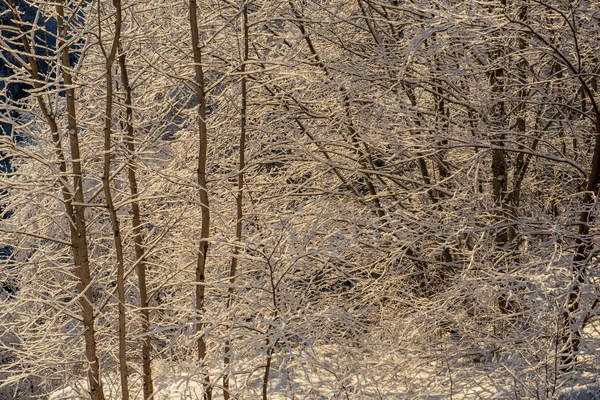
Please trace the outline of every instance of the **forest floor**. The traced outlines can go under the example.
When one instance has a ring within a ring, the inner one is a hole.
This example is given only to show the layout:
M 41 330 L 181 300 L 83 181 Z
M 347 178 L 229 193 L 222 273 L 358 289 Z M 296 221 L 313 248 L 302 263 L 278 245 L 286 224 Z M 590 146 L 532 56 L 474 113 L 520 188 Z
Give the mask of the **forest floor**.
M 575 372 L 561 374 L 556 378 L 556 365 L 535 363 L 518 355 L 498 357 L 484 347 L 452 346 L 452 339 L 448 337 L 447 346 L 432 346 L 426 351 L 411 351 L 387 348 L 341 347 L 333 344 L 315 346 L 310 353 L 300 352 L 283 360 L 274 359 L 269 381 L 268 400 L 396 399 L 400 400 L 485 399 L 574 399 L 585 400 L 600 399 L 600 320 L 587 327 L 583 356 Z M 194 370 L 196 366 L 162 361 L 154 363 L 156 400 L 202 400 L 202 377 Z M 262 382 L 264 370 L 264 360 L 257 359 L 239 368 L 231 380 L 231 386 L 238 399 L 256 400 L 262 398 Z M 49 400 L 85 399 L 80 394 L 83 386 L 79 384 L 51 393 Z M 120 399 L 118 376 L 114 375 L 103 383 L 107 400 Z M 132 399 L 141 400 L 141 380 L 139 375 L 131 374 Z M 223 399 L 220 383 L 215 384 L 213 400 Z M 220 373 L 215 368 L 212 379 Z

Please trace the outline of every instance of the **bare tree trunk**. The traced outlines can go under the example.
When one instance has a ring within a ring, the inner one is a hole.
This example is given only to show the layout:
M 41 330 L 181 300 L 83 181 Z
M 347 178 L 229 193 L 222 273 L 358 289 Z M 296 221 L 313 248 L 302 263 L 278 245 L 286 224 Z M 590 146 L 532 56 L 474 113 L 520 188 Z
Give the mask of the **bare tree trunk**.
M 277 284 L 274 279 L 274 266 L 268 261 L 267 263 L 269 268 L 270 280 L 271 297 L 273 308 L 273 320 L 269 325 L 265 333 L 266 337 L 265 340 L 266 358 L 265 369 L 263 374 L 262 387 L 262 400 L 268 400 L 268 387 L 273 355 L 274 351 L 279 339 L 276 339 L 273 343 L 269 335 L 272 330 L 273 330 L 275 321 L 278 321 L 280 317 L 277 295 Z
M 126 340 L 125 291 L 124 284 L 125 278 L 123 248 L 119 221 L 114 204 L 110 184 L 111 160 L 112 113 L 113 99 L 113 67 L 120 41 L 122 19 L 121 0 L 112 0 L 116 11 L 115 34 L 110 52 L 106 60 L 106 102 L 105 115 L 104 138 L 103 170 L 102 183 L 106 206 L 110 217 L 116 254 L 117 266 L 118 317 L 119 366 L 122 400 L 129 400 L 128 373 L 126 355 L 127 351 Z
M 199 315 L 196 325 L 198 353 L 198 358 L 202 368 L 206 368 L 206 355 L 207 351 L 204 330 L 203 316 L 205 300 L 205 271 L 208 247 L 208 241 L 210 225 L 210 218 L 208 192 L 206 184 L 207 135 L 206 112 L 206 104 L 204 88 L 204 78 L 199 37 L 196 0 L 189 0 L 189 17 L 191 30 L 196 86 L 196 96 L 198 104 L 198 125 L 199 141 L 197 175 L 197 181 L 199 188 L 202 220 L 201 225 L 201 233 L 196 270 L 196 310 Z M 204 381 L 205 399 L 209 400 L 213 397 L 209 373 L 205 371 Z
M 507 215 L 506 211 L 508 188 L 508 176 L 506 154 L 502 148 L 504 147 L 505 133 L 492 133 L 490 141 L 494 147 L 492 151 L 492 162 L 491 166 L 492 172 L 492 195 L 495 207 L 495 212 L 498 222 L 503 222 Z M 505 72 L 503 67 L 498 67 L 489 73 L 491 91 L 501 97 L 503 96 L 504 88 L 504 83 L 503 81 Z M 506 111 L 504 101 L 499 98 L 493 108 L 491 114 L 495 121 L 498 121 L 497 127 L 501 132 L 504 128 L 498 123 L 504 120 Z M 508 243 L 508 236 L 506 228 L 502 228 L 496 233 L 495 242 L 498 247 L 502 248 Z M 500 58 L 497 54 L 493 54 L 492 59 Z
M 589 235 L 590 225 L 594 218 L 592 211 L 596 199 L 600 194 L 600 110 L 587 86 L 588 97 L 593 105 L 595 117 L 595 142 L 591 168 L 583 201 L 583 208 L 578 219 L 579 225 L 578 232 L 579 236 L 577 240 L 578 247 L 572 263 L 572 286 L 567 299 L 567 306 L 562 315 L 562 339 L 563 349 L 561 369 L 569 370 L 577 357 L 581 342 L 581 332 L 589 319 L 589 310 L 584 318 L 578 317 L 582 306 L 581 287 L 586 282 L 586 266 L 594 248 L 593 238 Z M 595 299 L 593 305 L 597 304 L 599 299 Z M 578 320 L 583 321 L 578 324 Z
M 135 153 L 132 99 L 132 89 L 130 85 L 128 76 L 125 53 L 122 53 L 119 58 L 119 62 L 121 73 L 121 78 L 125 91 L 126 121 L 126 144 L 128 152 L 128 178 L 132 202 L 131 206 L 132 210 L 132 221 L 134 237 L 134 247 L 136 259 L 141 312 L 142 316 L 142 353 L 143 387 L 144 399 L 146 400 L 151 398 L 154 392 L 153 386 L 151 364 L 151 349 L 152 337 L 149 333 L 150 327 L 150 318 L 148 306 L 148 296 L 146 280 L 146 262 L 144 251 L 143 239 L 141 229 L 142 225 L 138 197 L 138 189 L 134 159 Z
M 269 338 L 267 338 L 265 343 L 267 348 L 266 361 L 265 369 L 263 377 L 262 386 L 262 400 L 268 400 L 268 387 L 270 372 L 272 361 L 272 357 L 275 345 L 271 345 Z M 271 330 L 269 329 L 267 333 Z
M 73 254 L 73 262 L 77 279 L 77 289 L 80 296 L 80 303 L 84 328 L 85 354 L 88 361 L 87 375 L 90 394 L 92 400 L 105 400 L 100 378 L 99 361 L 97 357 L 94 325 L 93 302 L 87 244 L 86 228 L 82 206 L 73 206 L 73 200 L 83 203 L 83 194 L 81 186 L 81 169 L 77 136 L 77 128 L 75 115 L 74 94 L 70 73 L 65 68 L 70 68 L 69 61 L 68 46 L 62 49 L 63 76 L 67 87 L 67 101 L 69 116 L 68 126 L 71 143 L 71 153 L 73 161 L 73 175 L 75 195 L 69 187 L 66 179 L 68 175 L 66 161 L 62 147 L 56 117 L 40 95 L 36 95 L 37 102 L 50 128 L 61 175 L 59 179 L 64 207 L 69 220 L 70 236 Z M 34 88 L 38 90 L 42 88 L 35 54 L 27 38 L 27 33 L 23 28 L 23 24 L 13 0 L 9 0 L 9 5 L 12 10 L 12 14 L 21 32 L 21 38 Z M 60 3 L 55 6 L 58 14 L 58 31 L 59 35 L 58 48 L 65 46 L 66 29 L 64 25 L 64 11 Z
M 435 127 L 438 132 L 443 132 L 444 136 L 441 140 L 437 141 L 436 145 L 442 148 L 448 145 L 450 112 L 450 108 L 446 104 L 444 97 L 444 91 L 441 79 L 434 79 L 433 83 L 435 86 L 433 89 L 435 105 Z M 438 170 L 439 178 L 442 187 L 448 186 L 444 181 L 451 175 L 445 160 L 445 150 L 438 150 L 435 159 L 438 165 Z M 444 246 L 442 253 L 442 261 L 448 265 L 441 269 L 441 278 L 444 282 L 448 280 L 452 272 L 452 264 L 453 259 L 452 254 L 448 246 Z M 436 191 L 436 198 L 441 199 L 447 197 L 442 191 Z M 441 75 L 439 66 L 436 66 L 436 71 Z M 442 210 L 441 204 L 439 209 Z
M 590 102 L 592 118 L 594 122 L 594 132 L 595 140 L 593 146 L 593 153 L 590 171 L 586 184 L 582 204 L 583 208 L 578 217 L 578 229 L 577 248 L 571 266 L 571 288 L 567 296 L 566 305 L 561 316 L 561 339 L 563 347 L 561 351 L 561 370 L 565 371 L 571 369 L 573 364 L 576 360 L 581 342 L 581 332 L 585 325 L 589 321 L 590 311 L 586 310 L 581 317 L 582 297 L 582 286 L 587 280 L 586 268 L 595 246 L 593 239 L 589 234 L 590 230 L 590 225 L 596 216 L 592 212 L 594 204 L 600 193 L 600 108 L 594 95 L 595 79 L 588 83 L 580 65 L 575 65 L 557 48 L 529 25 L 521 21 L 510 21 L 518 23 L 544 44 L 553 50 L 558 61 L 566 67 L 581 84 L 581 91 Z M 592 301 L 593 306 L 597 305 L 599 300 L 597 298 Z M 577 32 L 573 31 L 574 39 L 577 40 Z M 581 112 L 586 111 L 583 103 Z M 566 19 L 566 15 L 560 14 Z M 577 47 L 577 52 L 581 51 Z
M 58 47 L 61 51 L 61 63 L 63 79 L 66 89 L 66 98 L 68 117 L 68 132 L 71 150 L 74 196 L 73 214 L 76 234 L 74 239 L 74 262 L 77 275 L 79 279 L 78 286 L 79 292 L 84 294 L 80 301 L 82 308 L 86 356 L 89 363 L 88 372 L 89 389 L 92 400 L 103 400 L 104 396 L 100 376 L 100 368 L 96 348 L 94 325 L 93 297 L 92 292 L 85 216 L 84 199 L 82 183 L 82 172 L 81 157 L 76 116 L 75 95 L 72 76 L 70 71 L 69 48 L 66 44 L 68 26 L 65 26 L 65 18 L 62 0 L 59 0 L 56 4 L 58 36 Z
M 245 156 L 247 121 L 247 85 L 246 66 L 249 56 L 249 37 L 248 14 L 248 1 L 245 1 L 242 8 L 243 56 L 242 64 L 240 68 L 241 78 L 241 119 L 239 150 L 238 189 L 236 196 L 236 244 L 234 245 L 229 274 L 229 287 L 226 308 L 230 310 L 233 298 L 235 277 L 237 273 L 239 247 L 241 243 L 243 227 L 243 199 Z M 231 372 L 230 365 L 232 356 L 231 351 L 232 342 L 229 338 L 225 344 L 224 355 L 225 373 L 223 377 L 223 394 L 225 400 L 230 400 L 230 395 L 229 381 Z

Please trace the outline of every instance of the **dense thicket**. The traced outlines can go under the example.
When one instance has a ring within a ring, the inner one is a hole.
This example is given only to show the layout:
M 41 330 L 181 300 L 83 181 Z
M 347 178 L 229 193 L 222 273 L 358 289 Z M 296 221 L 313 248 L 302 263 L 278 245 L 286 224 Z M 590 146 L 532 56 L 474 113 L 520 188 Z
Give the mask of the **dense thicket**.
M 1 1 L 2 36 L 2 123 L 13 127 L 0 141 L 0 151 L 13 162 L 0 178 L 2 213 L 0 244 L 13 250 L 0 267 L 0 283 L 15 290 L 0 292 L 0 385 L 25 397 L 20 381 L 35 382 L 39 394 L 80 381 L 93 400 L 114 396 L 148 398 L 159 391 L 170 371 L 186 372 L 202 383 L 206 398 L 268 398 L 274 392 L 336 398 L 390 398 L 431 394 L 501 393 L 508 398 L 550 398 L 595 366 L 594 318 L 598 304 L 597 253 L 600 165 L 600 112 L 598 101 L 600 18 L 598 1 L 541 0 L 455 1 L 312 0 L 180 1 Z M 26 88 L 22 98 L 9 94 L 16 84 Z

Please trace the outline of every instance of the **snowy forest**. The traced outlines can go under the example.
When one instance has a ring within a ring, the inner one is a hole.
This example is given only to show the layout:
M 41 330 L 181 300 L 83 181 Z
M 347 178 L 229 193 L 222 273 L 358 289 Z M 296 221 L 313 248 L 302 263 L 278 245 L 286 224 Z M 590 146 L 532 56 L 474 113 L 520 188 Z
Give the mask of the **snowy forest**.
M 289 399 L 591 399 L 600 397 L 600 0 L 0 0 L 0 399 L 178 400 Z

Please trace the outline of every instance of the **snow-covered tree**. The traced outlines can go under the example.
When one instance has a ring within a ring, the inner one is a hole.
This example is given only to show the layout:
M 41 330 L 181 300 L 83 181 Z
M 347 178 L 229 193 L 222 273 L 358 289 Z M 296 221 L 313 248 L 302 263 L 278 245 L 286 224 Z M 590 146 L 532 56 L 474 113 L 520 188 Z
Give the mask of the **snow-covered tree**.
M 2 217 L 0 246 L 13 249 L 2 261 L 0 282 L 15 289 L 1 292 L 2 386 L 35 381 L 46 392 L 58 386 L 78 386 L 93 399 L 159 397 L 171 373 L 185 373 L 198 383 L 198 397 L 267 398 L 274 391 L 355 398 L 411 396 L 427 383 L 402 381 L 402 375 L 441 376 L 451 394 L 466 382 L 517 398 L 549 398 L 596 355 L 586 343 L 598 304 L 596 239 L 600 169 L 600 114 L 598 110 L 598 2 L 517 0 L 487 1 L 410 0 L 224 1 L 101 0 L 96 2 L 3 0 L 0 44 L 6 75 L 2 79 L 2 123 L 12 126 L 11 134 L 0 137 L 0 152 L 13 163 L 1 176 Z M 8 93 L 16 83 L 26 88 L 19 99 Z M 477 361 L 502 368 L 478 370 Z M 321 389 L 310 380 L 324 375 Z

